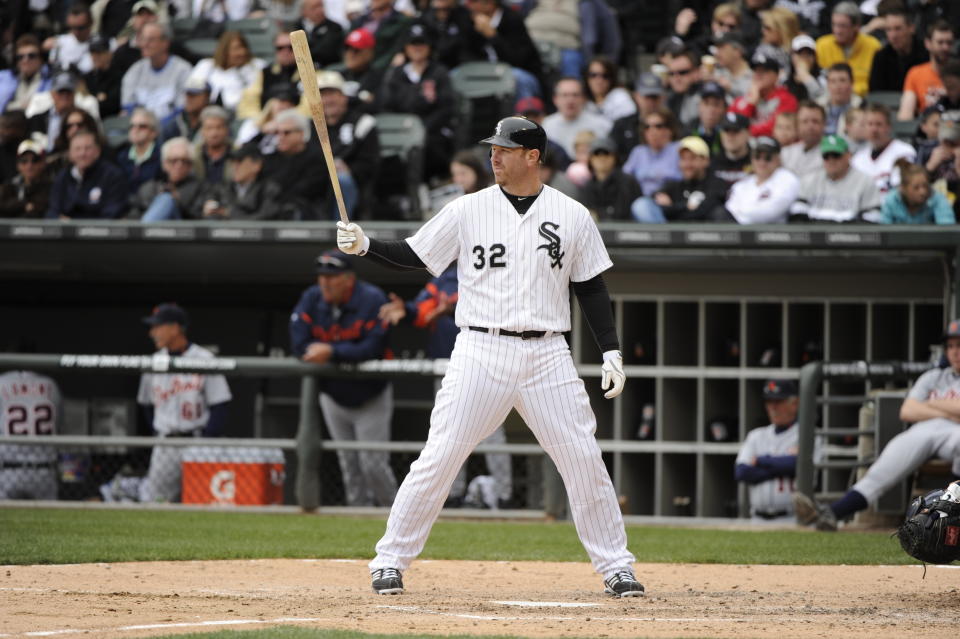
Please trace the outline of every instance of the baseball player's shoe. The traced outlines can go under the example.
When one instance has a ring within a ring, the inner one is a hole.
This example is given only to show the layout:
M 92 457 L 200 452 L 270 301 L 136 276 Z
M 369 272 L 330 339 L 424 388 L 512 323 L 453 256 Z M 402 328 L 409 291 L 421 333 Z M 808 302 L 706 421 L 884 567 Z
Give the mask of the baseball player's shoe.
M 394 568 L 384 568 L 376 570 L 371 573 L 373 590 L 378 594 L 385 595 L 400 594 L 404 591 L 401 572 Z
M 817 530 L 824 531 L 833 532 L 837 530 L 837 519 L 831 508 L 827 505 L 819 503 L 803 493 L 795 492 L 792 498 L 797 521 L 799 524 L 807 526 L 814 524 Z
M 605 580 L 605 593 L 617 597 L 632 597 L 644 595 L 644 586 L 637 581 L 633 573 L 628 570 L 621 570 Z

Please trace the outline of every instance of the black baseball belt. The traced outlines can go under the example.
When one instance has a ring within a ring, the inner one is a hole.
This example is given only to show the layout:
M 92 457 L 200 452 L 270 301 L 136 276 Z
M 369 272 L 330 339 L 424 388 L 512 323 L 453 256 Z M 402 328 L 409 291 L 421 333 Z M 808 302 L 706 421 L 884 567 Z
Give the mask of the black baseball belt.
M 790 513 L 784 509 L 779 511 L 754 511 L 752 514 L 763 519 L 771 520 L 786 516 Z
M 478 332 L 511 337 L 519 337 L 524 340 L 547 337 L 562 334 L 554 331 L 543 331 L 529 330 L 517 332 L 503 329 L 469 326 L 469 330 Z
M 0 469 L 51 469 L 57 467 L 55 462 L 5 462 L 0 462 Z

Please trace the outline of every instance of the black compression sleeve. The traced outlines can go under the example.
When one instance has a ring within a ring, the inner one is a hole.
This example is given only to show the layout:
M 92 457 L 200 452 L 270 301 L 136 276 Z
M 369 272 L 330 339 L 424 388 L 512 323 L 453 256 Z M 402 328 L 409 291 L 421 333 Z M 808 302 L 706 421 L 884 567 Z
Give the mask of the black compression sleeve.
M 365 256 L 382 265 L 395 270 L 412 269 L 426 269 L 425 265 L 405 240 L 387 241 L 382 241 L 370 238 L 370 244 Z
M 572 286 L 587 321 L 602 352 L 620 349 L 619 342 L 615 327 L 609 294 L 601 275 L 598 275 L 592 279 L 580 282 L 573 282 Z

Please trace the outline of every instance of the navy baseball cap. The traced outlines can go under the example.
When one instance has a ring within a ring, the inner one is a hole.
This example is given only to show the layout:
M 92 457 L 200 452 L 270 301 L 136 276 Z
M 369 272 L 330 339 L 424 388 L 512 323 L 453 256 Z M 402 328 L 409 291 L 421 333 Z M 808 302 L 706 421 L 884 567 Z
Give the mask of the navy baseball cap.
M 767 136 L 762 136 L 755 139 L 752 146 L 754 152 L 764 151 L 776 154 L 780 152 L 781 148 L 778 142 L 774 138 Z
M 174 303 L 165 303 L 155 306 L 150 316 L 142 318 L 143 323 L 152 326 L 175 323 L 185 327 L 188 323 L 188 318 L 187 314 L 181 307 Z
M 960 319 L 954 319 L 949 322 L 943 335 L 942 341 L 945 341 L 950 338 L 956 337 L 960 337 Z
M 729 131 L 738 130 L 744 130 L 749 128 L 750 120 L 745 115 L 732 112 L 727 112 L 719 124 L 720 129 Z
M 659 77 L 655 74 L 651 72 L 643 72 L 638 78 L 635 87 L 636 92 L 642 96 L 652 96 L 663 95 L 665 92 L 663 85 Z
M 707 81 L 702 84 L 700 91 L 701 98 L 708 97 L 717 97 L 721 99 L 726 99 L 726 91 L 721 85 L 713 81 Z
M 348 256 L 338 250 L 327 250 L 315 259 L 315 272 L 319 275 L 333 275 L 353 271 L 353 266 L 352 262 Z
M 785 379 L 770 379 L 765 382 L 762 393 L 764 400 L 778 400 L 787 399 L 798 395 L 798 386 L 796 381 Z

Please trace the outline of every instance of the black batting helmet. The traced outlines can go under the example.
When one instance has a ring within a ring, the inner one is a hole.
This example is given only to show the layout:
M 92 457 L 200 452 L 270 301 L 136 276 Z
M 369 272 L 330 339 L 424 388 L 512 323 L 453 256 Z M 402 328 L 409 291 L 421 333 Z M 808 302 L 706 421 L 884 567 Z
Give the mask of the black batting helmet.
M 497 124 L 493 135 L 480 141 L 480 143 L 500 146 L 508 148 L 525 148 L 539 150 L 541 160 L 544 155 L 546 143 L 546 133 L 540 125 L 533 121 L 521 116 L 511 116 L 500 120 Z

